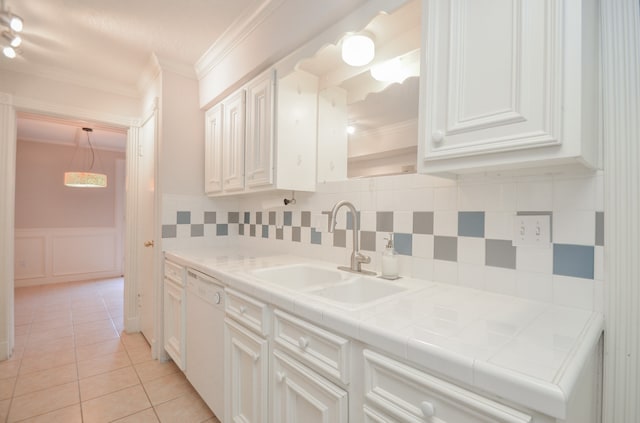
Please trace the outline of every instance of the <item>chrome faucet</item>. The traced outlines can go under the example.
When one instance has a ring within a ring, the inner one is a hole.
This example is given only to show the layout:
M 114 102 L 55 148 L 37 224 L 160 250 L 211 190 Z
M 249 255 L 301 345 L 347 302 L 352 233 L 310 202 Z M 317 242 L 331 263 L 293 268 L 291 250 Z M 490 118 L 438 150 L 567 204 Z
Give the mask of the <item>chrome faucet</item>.
M 352 229 L 353 233 L 353 250 L 351 256 L 351 260 L 350 267 L 340 266 L 337 268 L 355 273 L 370 274 L 372 275 L 376 273 L 362 269 L 362 263 L 367 264 L 371 262 L 371 257 L 362 254 L 359 249 L 359 224 L 357 211 L 352 203 L 345 200 L 343 200 L 336 203 L 333 207 L 329 217 L 329 232 L 333 233 L 335 229 L 337 220 L 336 218 L 338 210 L 343 206 L 348 208 L 353 217 L 353 225 Z

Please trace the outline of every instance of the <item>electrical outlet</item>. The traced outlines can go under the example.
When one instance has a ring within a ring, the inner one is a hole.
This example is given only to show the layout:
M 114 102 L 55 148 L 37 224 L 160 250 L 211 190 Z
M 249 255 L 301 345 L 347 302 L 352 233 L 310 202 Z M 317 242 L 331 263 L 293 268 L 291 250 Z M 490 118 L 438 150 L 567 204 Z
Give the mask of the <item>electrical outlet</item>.
M 514 217 L 513 238 L 513 245 L 518 246 L 526 246 L 551 247 L 550 221 L 550 215 L 518 215 Z

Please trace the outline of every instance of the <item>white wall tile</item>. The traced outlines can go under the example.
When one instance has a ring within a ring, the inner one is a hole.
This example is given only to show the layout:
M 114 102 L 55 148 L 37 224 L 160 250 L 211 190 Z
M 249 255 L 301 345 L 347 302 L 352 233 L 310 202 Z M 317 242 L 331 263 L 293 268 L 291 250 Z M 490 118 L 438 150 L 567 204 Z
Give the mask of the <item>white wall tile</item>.
M 517 292 L 517 296 L 537 301 L 548 302 L 553 302 L 553 278 L 551 274 L 536 273 L 523 271 L 516 271 Z
M 458 228 L 458 211 L 434 211 L 434 235 L 449 236 L 457 236 Z
M 455 262 L 446 261 L 442 260 L 433 260 L 434 266 L 434 281 L 439 282 L 458 284 L 458 264 Z
M 590 310 L 594 310 L 595 285 L 593 280 L 584 279 L 553 275 L 553 303 L 560 305 Z
M 604 246 L 595 246 L 594 251 L 594 280 L 599 281 L 604 281 L 605 275 Z
M 553 186 L 551 180 L 546 181 L 528 181 L 516 183 L 516 194 L 517 198 L 516 207 L 518 211 L 548 211 L 553 210 Z
M 485 209 L 485 202 L 489 192 L 489 186 L 482 184 L 460 184 L 458 190 L 458 210 L 463 211 L 481 211 Z
M 411 276 L 414 278 L 428 280 L 434 280 L 434 260 L 429 258 L 414 257 L 412 259 L 412 265 Z
M 434 249 L 434 236 L 425 234 L 413 234 L 412 239 L 412 253 L 413 257 L 425 258 L 429 259 L 433 259 Z
M 553 249 L 551 248 L 520 246 L 522 247 L 517 247 L 516 260 L 516 269 L 519 271 L 539 273 L 550 275 L 552 273 L 553 265 Z
M 394 213 L 394 217 L 393 226 L 394 232 L 401 233 L 413 233 L 413 211 L 402 211 Z
M 458 268 L 458 276 L 459 284 L 463 286 L 475 289 L 484 290 L 485 288 L 485 266 L 483 265 L 464 263 L 459 263 Z
M 585 245 L 595 245 L 595 211 L 556 211 L 553 215 L 553 243 Z
M 491 239 L 512 240 L 513 238 L 513 219 L 516 213 L 510 212 L 487 211 L 485 214 L 485 238 Z
M 364 231 L 376 231 L 376 211 L 361 211 L 360 216 L 360 229 Z
M 505 183 L 495 183 L 490 185 L 486 193 L 486 196 L 484 204 L 485 206 L 484 210 L 490 212 L 494 211 L 511 212 L 516 211 L 517 199 L 517 195 L 516 184 L 513 182 L 509 182 Z
M 448 211 L 457 210 L 457 187 L 446 187 L 442 188 L 435 188 L 434 193 L 434 211 Z
M 565 179 L 558 179 L 554 181 L 553 200 L 553 211 L 591 210 L 595 211 L 596 199 L 596 176 Z
M 458 244 L 458 251 L 457 258 L 459 263 L 464 263 L 480 265 L 485 265 L 485 238 L 463 237 L 458 237 L 457 246 Z
M 485 289 L 489 291 L 507 295 L 516 295 L 517 290 L 516 277 L 516 271 L 511 269 L 506 269 L 488 266 L 485 269 Z

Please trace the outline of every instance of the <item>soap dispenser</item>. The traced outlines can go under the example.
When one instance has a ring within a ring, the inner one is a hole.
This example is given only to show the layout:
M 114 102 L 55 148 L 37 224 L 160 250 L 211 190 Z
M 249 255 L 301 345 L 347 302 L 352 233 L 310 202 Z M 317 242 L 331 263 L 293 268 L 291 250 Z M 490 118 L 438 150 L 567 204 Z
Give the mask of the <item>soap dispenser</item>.
M 393 238 L 393 234 L 389 232 L 389 238 L 385 238 L 387 242 L 382 258 L 382 270 L 381 277 L 387 279 L 398 279 L 399 270 L 398 257 L 394 249 Z

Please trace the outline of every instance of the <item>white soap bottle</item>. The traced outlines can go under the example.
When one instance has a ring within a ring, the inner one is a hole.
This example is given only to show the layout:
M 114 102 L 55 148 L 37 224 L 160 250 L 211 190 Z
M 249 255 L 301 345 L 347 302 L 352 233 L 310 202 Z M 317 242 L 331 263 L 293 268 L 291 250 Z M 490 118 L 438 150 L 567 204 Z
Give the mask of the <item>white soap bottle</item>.
M 383 253 L 382 258 L 382 272 L 381 277 L 387 279 L 398 279 L 399 270 L 398 257 L 394 249 L 393 238 L 393 234 L 390 232 L 389 237 L 384 239 L 387 240 L 387 244 Z

